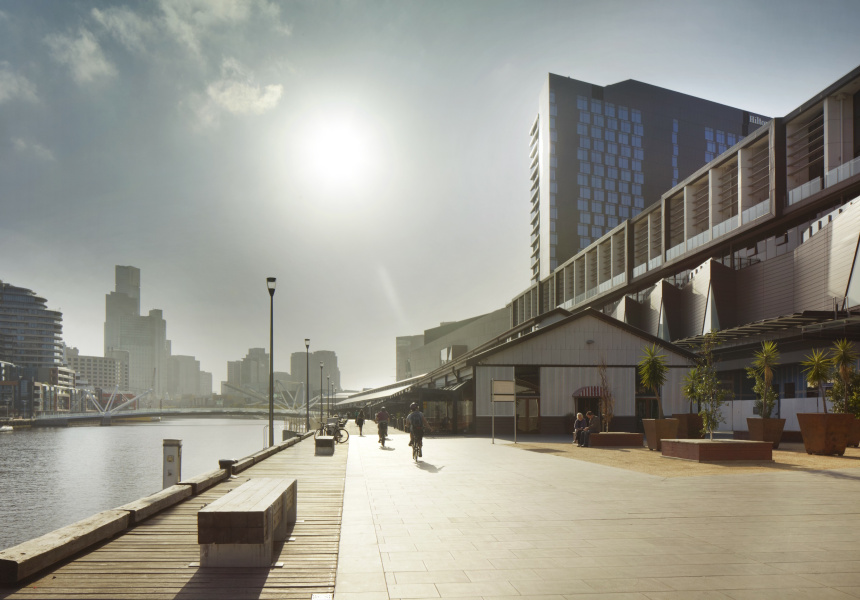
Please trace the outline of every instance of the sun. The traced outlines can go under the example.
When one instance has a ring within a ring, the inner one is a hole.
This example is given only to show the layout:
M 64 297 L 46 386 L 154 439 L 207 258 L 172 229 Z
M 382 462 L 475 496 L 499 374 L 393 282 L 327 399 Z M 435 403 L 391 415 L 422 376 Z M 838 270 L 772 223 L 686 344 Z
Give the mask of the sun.
M 373 163 L 373 138 L 358 122 L 348 118 L 335 118 L 318 122 L 309 134 L 308 156 L 311 171 L 316 181 L 327 187 L 338 187 L 359 185 L 367 180 Z

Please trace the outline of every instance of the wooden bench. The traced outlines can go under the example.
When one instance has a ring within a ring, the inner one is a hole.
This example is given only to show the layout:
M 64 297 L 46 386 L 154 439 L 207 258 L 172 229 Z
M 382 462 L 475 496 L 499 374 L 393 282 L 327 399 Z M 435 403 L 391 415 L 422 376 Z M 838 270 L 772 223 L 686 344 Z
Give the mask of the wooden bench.
M 332 436 L 316 436 L 315 441 L 315 455 L 333 455 L 335 446 L 335 438 Z
M 274 543 L 286 540 L 288 525 L 296 522 L 297 508 L 297 480 L 260 478 L 250 480 L 198 511 L 198 542 L 200 546 L 200 567 L 271 567 L 274 561 Z
M 589 435 L 589 447 L 620 447 L 624 446 L 643 447 L 644 442 L 643 433 L 611 432 L 599 432 L 601 433 Z

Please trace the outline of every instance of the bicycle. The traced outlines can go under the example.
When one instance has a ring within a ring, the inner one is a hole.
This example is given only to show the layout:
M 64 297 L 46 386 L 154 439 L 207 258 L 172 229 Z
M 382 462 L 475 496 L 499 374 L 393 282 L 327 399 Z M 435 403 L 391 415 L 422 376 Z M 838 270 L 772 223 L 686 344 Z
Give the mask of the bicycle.
M 416 463 L 418 460 L 422 455 L 423 440 L 423 436 L 413 441 L 412 447 L 413 447 L 412 455 Z
M 330 421 L 320 427 L 320 429 L 316 431 L 314 435 L 315 439 L 320 436 L 330 436 L 334 438 L 337 443 L 345 443 L 349 437 L 349 433 L 339 422 L 335 421 L 334 422 Z
M 378 425 L 379 442 L 383 448 L 385 445 L 385 440 L 387 435 L 387 431 L 388 423 L 386 422 L 379 422 Z

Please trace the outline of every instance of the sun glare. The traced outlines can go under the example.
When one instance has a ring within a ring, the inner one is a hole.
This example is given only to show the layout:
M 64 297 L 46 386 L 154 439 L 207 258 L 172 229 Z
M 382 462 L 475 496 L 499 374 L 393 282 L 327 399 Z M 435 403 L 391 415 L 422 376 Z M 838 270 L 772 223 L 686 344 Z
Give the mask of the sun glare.
M 355 185 L 367 180 L 368 172 L 372 165 L 372 146 L 370 136 L 356 123 L 346 119 L 323 121 L 310 133 L 309 152 L 310 166 L 317 181 L 326 186 L 336 186 Z

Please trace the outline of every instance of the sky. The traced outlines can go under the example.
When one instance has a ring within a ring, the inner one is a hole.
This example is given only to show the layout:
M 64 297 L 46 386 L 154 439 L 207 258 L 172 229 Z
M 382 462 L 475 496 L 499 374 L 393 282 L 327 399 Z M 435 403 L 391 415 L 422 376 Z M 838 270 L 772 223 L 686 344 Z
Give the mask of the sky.
M 537 97 L 548 71 L 605 86 L 630 78 L 770 116 L 783 116 L 860 64 L 860 1 L 574 1 L 442 0 L 243 2 L 204 0 L 134 2 L 0 1 L 0 281 L 34 290 L 63 315 L 63 340 L 87 355 L 102 355 L 105 295 L 114 289 L 114 265 L 133 265 L 141 269 L 141 310 L 162 309 L 173 354 L 195 355 L 220 389 L 228 361 L 241 359 L 251 347 L 268 347 L 269 307 L 266 277 L 278 278 L 274 301 L 274 370 L 289 371 L 289 356 L 311 338 L 311 350 L 333 350 L 338 356 L 342 387 L 354 390 L 391 383 L 395 378 L 395 338 L 502 308 L 529 286 L 528 130 L 537 112 Z

